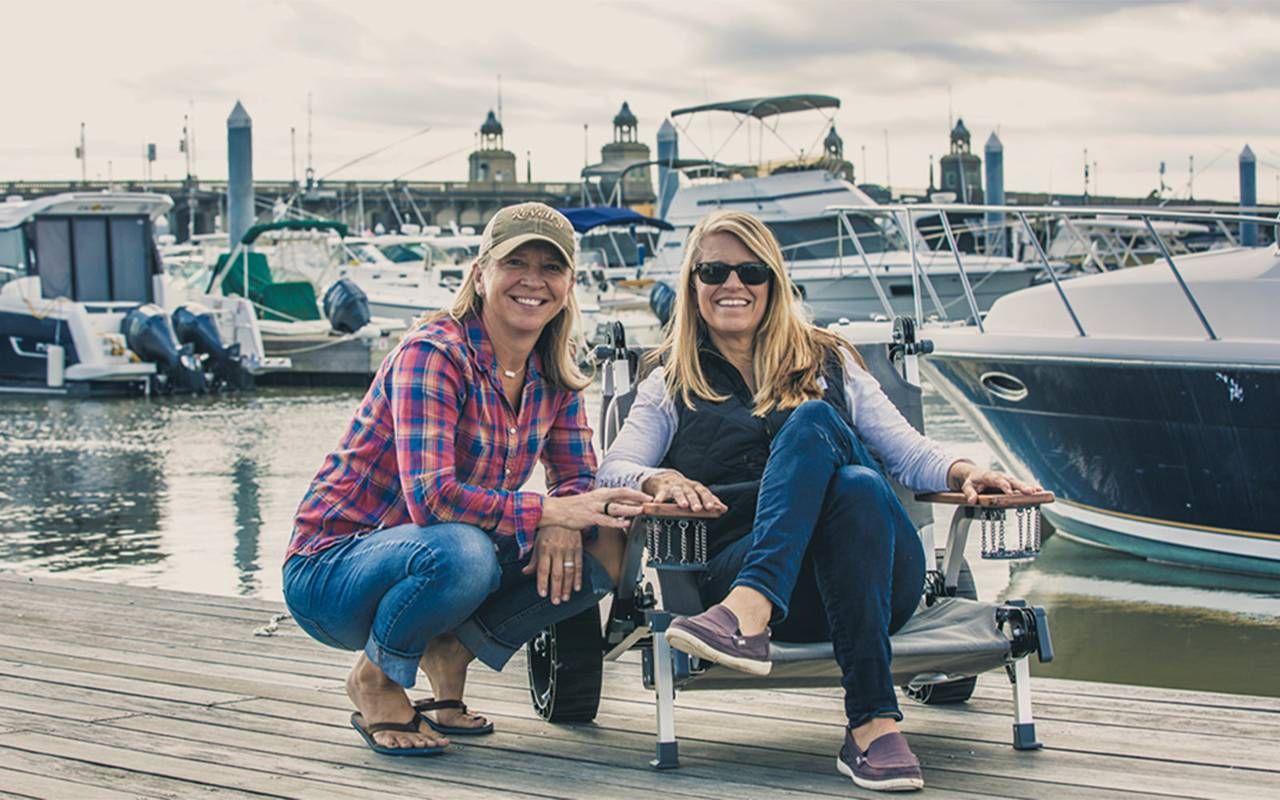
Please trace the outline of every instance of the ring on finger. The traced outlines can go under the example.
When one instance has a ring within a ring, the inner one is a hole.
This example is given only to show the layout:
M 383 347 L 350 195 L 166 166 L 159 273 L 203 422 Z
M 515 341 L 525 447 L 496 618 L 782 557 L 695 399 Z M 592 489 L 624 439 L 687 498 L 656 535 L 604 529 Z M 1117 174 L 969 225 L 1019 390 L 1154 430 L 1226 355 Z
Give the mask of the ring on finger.
M 572 568 L 576 567 L 576 562 L 572 560 L 566 560 L 562 562 L 562 566 L 568 568 Z
M 610 516 L 609 507 L 611 501 L 605 501 L 603 508 L 603 514 L 606 516 Z

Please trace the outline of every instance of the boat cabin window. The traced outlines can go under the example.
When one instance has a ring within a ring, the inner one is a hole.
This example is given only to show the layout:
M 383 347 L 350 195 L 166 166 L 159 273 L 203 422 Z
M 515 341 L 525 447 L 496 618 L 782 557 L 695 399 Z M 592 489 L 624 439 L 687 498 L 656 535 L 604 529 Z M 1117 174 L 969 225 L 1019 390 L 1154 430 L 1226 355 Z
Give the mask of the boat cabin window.
M 144 303 L 152 300 L 153 249 L 150 244 L 150 222 L 146 216 L 49 216 L 37 218 L 34 224 L 35 266 L 41 279 L 42 295 L 47 298 L 67 297 L 79 302 L 107 301 Z
M 27 275 L 25 239 L 21 228 L 0 230 L 0 284 Z
M 837 217 L 824 217 L 771 223 L 767 224 L 779 241 L 786 261 L 821 259 L 828 260 L 842 257 L 857 257 L 857 248 L 841 225 Z M 895 249 L 895 245 L 878 223 L 871 218 L 850 214 L 849 219 L 865 252 L 874 253 Z

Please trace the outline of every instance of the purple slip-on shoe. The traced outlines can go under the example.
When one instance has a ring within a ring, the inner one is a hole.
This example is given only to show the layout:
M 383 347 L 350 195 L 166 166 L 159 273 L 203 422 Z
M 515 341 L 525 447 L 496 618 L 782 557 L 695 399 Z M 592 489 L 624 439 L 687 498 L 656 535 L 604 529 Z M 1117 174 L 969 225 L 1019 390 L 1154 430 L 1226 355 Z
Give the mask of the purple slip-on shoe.
M 919 762 L 908 746 L 905 736 L 897 731 L 883 735 L 873 741 L 866 751 L 860 751 L 850 731 L 846 730 L 846 738 L 837 760 L 838 771 L 852 779 L 855 784 L 863 788 L 882 791 L 909 791 L 923 788 L 923 777 Z
M 673 621 L 665 634 L 672 647 L 693 656 L 751 674 L 767 675 L 773 666 L 769 660 L 769 630 L 747 637 L 741 633 L 736 615 L 723 605 L 717 604 L 703 613 Z

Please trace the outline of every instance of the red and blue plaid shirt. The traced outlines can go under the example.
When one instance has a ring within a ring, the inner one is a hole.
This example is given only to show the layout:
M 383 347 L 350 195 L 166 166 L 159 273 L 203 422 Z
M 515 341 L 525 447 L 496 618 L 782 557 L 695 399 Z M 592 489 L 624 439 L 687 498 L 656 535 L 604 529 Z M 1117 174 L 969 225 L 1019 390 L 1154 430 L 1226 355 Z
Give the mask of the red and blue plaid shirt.
M 579 494 L 592 489 L 597 465 L 581 393 L 554 387 L 545 381 L 537 352 L 530 357 L 519 413 L 514 412 L 503 393 L 495 354 L 480 319 L 471 316 L 462 322 L 446 317 L 414 329 L 384 361 L 338 447 L 329 454 L 296 512 L 294 532 L 286 558 L 296 553 L 313 554 L 352 535 L 411 522 L 420 526 L 450 522 L 471 524 L 500 536 L 514 536 L 522 554 L 530 550 L 542 513 L 543 495 L 520 490 L 540 457 L 546 468 L 548 493 L 553 496 Z

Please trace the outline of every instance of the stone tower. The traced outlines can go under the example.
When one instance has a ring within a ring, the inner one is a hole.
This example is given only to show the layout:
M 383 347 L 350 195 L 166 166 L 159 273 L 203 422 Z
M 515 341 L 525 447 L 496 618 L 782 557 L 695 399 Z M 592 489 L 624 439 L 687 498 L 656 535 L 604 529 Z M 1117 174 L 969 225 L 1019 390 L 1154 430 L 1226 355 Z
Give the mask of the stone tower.
M 632 206 L 652 203 L 656 200 L 649 166 L 639 167 L 626 171 L 629 166 L 651 161 L 650 147 L 638 140 L 638 120 L 625 100 L 613 120 L 613 140 L 602 147 L 602 162 L 585 167 L 582 172 L 583 179 L 599 176 L 598 190 L 593 183 L 590 194 L 594 203 L 602 202 L 601 198 L 619 200 L 621 205 Z M 620 175 L 622 179 L 621 190 L 616 192 Z
M 940 165 L 941 190 L 955 193 L 958 203 L 983 203 L 982 176 L 982 159 L 971 152 L 971 136 L 962 119 L 958 119 L 950 134 L 950 152 L 941 158 Z
M 479 130 L 480 141 L 478 149 L 469 155 L 469 181 L 473 183 L 512 183 L 516 181 L 516 156 L 504 148 L 504 128 L 491 109 Z

